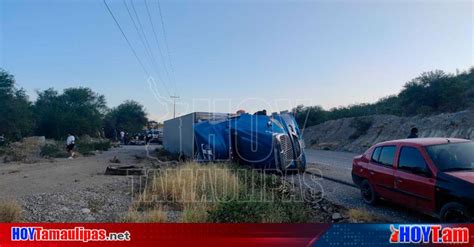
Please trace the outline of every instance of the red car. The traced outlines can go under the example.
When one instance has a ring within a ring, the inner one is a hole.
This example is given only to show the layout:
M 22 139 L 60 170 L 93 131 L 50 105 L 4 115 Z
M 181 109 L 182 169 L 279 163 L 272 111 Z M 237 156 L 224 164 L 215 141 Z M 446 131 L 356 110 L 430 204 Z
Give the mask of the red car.
M 363 154 L 354 158 L 353 162 L 352 175 L 354 183 L 360 187 L 363 200 L 367 203 L 373 205 L 381 198 L 403 205 L 429 215 L 439 218 L 444 222 L 473 222 L 474 210 L 474 142 L 462 139 L 442 138 L 420 138 L 416 139 L 397 140 L 380 143 L 370 148 Z

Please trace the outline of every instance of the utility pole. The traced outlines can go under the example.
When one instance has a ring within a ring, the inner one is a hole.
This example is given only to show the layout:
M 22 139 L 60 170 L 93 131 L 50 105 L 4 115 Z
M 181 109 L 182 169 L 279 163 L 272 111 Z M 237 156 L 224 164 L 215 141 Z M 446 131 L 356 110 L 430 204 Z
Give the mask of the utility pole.
M 177 117 L 176 116 L 176 99 L 179 99 L 179 96 L 173 95 L 169 97 L 173 99 L 173 118 Z

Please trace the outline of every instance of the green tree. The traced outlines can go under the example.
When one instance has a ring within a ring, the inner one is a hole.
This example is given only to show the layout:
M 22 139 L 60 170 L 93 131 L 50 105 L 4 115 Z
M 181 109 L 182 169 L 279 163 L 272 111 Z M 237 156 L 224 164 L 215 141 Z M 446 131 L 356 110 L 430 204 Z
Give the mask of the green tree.
M 144 128 L 148 122 L 146 111 L 142 105 L 135 101 L 129 100 L 110 110 L 106 115 L 104 119 L 104 128 L 106 137 L 116 139 L 119 131 L 123 130 L 127 132 L 138 132 Z
M 292 110 L 294 114 L 296 120 L 301 129 L 302 128 L 319 124 L 328 120 L 327 118 L 328 112 L 324 110 L 321 106 L 312 106 L 306 107 L 302 105 L 298 106 Z
M 34 125 L 31 109 L 31 104 L 28 99 L 24 90 L 16 88 L 14 76 L 2 69 L 0 69 L 0 135 L 5 135 L 6 139 L 17 140 L 31 133 L 32 126 Z
M 452 75 L 439 70 L 423 73 L 419 76 L 408 82 L 405 85 L 399 94 L 385 97 L 375 103 L 369 104 L 359 104 L 342 107 L 333 108 L 328 111 L 318 106 L 309 107 L 301 105 L 293 109 L 297 121 L 301 127 L 306 123 L 306 127 L 319 124 L 325 121 L 350 117 L 359 117 L 368 116 L 376 114 L 389 114 L 401 116 L 428 115 L 449 112 L 454 112 L 464 110 L 474 106 L 474 67 L 465 72 Z
M 464 95 L 465 100 L 468 107 L 473 107 L 474 109 L 474 67 L 472 67 L 469 72 L 470 73 L 464 73 L 460 75 L 460 78 L 466 82 L 467 86 L 468 89 L 466 91 Z
M 446 74 L 442 71 L 436 71 L 423 73 L 418 77 L 407 83 L 402 91 L 398 96 L 400 99 L 401 107 L 405 110 L 403 114 L 409 116 L 417 114 L 425 114 L 423 115 L 446 112 L 452 112 L 466 109 L 469 105 L 469 97 L 471 96 L 465 94 L 470 88 L 469 75 L 465 73 L 461 75 L 454 75 Z
M 35 134 L 39 135 L 43 135 L 49 138 L 53 137 L 58 138 L 63 137 L 65 131 L 61 124 L 64 117 L 62 113 L 64 109 L 64 104 L 63 106 L 57 91 L 51 88 L 41 92 L 39 91 L 37 92 L 38 96 L 37 100 L 34 105 L 34 113 L 36 121 Z
M 80 136 L 86 134 L 92 136 L 98 136 L 102 128 L 103 117 L 107 109 L 105 99 L 103 95 L 99 95 L 88 88 L 81 88 L 71 88 L 65 89 L 61 95 L 53 89 L 48 89 L 38 93 L 38 98 L 34 106 L 34 111 L 37 124 L 35 131 L 38 135 L 44 135 L 49 138 L 62 138 L 69 133 Z

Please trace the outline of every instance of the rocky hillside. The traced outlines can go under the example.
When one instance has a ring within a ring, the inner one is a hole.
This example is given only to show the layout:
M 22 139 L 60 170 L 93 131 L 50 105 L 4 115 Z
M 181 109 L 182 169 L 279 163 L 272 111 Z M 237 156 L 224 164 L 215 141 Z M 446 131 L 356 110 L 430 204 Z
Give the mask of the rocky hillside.
M 346 118 L 330 121 L 314 126 L 308 127 L 304 132 L 304 137 L 307 147 L 330 150 L 347 151 L 359 153 L 363 152 L 369 147 L 374 144 L 382 141 L 405 138 L 409 135 L 410 129 L 414 127 L 418 128 L 420 137 L 453 137 L 470 139 L 474 139 L 474 111 L 471 110 L 454 113 L 449 113 L 426 117 L 401 117 L 390 115 L 377 115 L 365 117 L 351 118 Z

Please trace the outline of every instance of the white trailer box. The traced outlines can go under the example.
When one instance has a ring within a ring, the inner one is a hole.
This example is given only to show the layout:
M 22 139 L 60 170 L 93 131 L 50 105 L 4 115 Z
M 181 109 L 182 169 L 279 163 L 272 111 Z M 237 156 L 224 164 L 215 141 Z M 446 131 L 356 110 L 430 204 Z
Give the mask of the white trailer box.
M 194 137 L 194 125 L 199 122 L 204 121 L 209 121 L 222 120 L 228 118 L 231 114 L 223 113 L 195 112 L 186 115 L 165 121 L 164 120 L 163 139 L 163 143 L 164 149 L 172 153 L 177 153 L 182 154 L 188 157 L 194 158 L 195 151 L 194 148 L 195 144 Z

